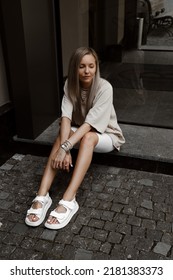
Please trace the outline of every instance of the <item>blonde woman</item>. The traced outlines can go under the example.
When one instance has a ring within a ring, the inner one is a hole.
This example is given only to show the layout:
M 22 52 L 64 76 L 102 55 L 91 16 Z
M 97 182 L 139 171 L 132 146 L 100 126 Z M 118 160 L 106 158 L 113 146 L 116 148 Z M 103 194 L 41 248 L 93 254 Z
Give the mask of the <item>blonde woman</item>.
M 42 179 L 37 195 L 27 213 L 25 221 L 28 226 L 39 226 L 45 219 L 47 212 L 51 205 L 52 201 L 49 195 L 49 190 L 56 174 L 58 170 L 64 170 L 68 171 L 73 164 L 72 157 L 70 151 L 77 143 L 78 147 L 78 154 L 72 176 L 70 181 L 62 198 L 59 202 L 56 209 L 51 212 L 44 226 L 50 229 L 59 229 L 64 227 L 69 223 L 71 219 L 78 210 L 79 206 L 76 200 L 76 193 L 82 182 L 92 160 L 93 152 L 105 153 L 110 152 L 115 149 L 119 150 L 121 145 L 125 142 L 122 132 L 117 122 L 117 119 L 113 104 L 113 92 L 112 87 L 109 82 L 100 77 L 99 64 L 98 57 L 96 53 L 92 48 L 82 47 L 76 50 L 73 54 L 70 61 L 68 75 L 64 88 L 64 96 L 62 102 L 62 112 L 59 135 L 56 140 L 48 160 Z

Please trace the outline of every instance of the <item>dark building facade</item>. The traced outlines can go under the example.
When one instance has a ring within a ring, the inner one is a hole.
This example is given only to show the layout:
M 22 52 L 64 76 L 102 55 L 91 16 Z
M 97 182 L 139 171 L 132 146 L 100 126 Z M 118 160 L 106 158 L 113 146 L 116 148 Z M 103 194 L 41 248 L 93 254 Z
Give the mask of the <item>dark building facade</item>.
M 173 101 L 172 92 L 173 88 L 172 63 L 171 54 L 173 50 L 173 45 L 170 39 L 173 35 L 173 27 L 171 7 L 167 1 L 159 1 L 159 7 L 153 0 L 81 0 L 0 0 L 0 98 L 1 138 L 15 135 L 19 138 L 26 139 L 34 139 L 60 116 L 60 105 L 63 92 L 63 82 L 67 74 L 68 62 L 72 51 L 80 46 L 91 46 L 99 53 L 101 68 L 101 74 L 112 83 L 114 90 L 114 102 L 119 121 L 124 123 L 172 128 L 173 124 L 172 105 Z M 166 38 L 161 42 L 162 37 Z

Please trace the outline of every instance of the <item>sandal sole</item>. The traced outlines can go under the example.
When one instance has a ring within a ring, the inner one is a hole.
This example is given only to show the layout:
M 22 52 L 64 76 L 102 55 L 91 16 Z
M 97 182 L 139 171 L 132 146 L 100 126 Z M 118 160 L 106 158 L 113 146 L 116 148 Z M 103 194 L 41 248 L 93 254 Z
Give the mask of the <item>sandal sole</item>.
M 47 212 L 50 207 L 52 203 L 52 200 L 49 196 L 49 200 L 44 209 L 42 215 L 39 220 L 35 222 L 31 222 L 27 217 L 25 219 L 25 223 L 29 226 L 36 227 L 43 223 L 44 220 L 46 216 Z
M 78 203 L 76 201 L 76 207 L 72 210 L 67 218 L 63 223 L 51 224 L 50 224 L 46 222 L 45 225 L 46 228 L 55 230 L 60 229 L 64 227 L 69 223 L 72 218 L 76 213 L 78 211 L 79 207 Z

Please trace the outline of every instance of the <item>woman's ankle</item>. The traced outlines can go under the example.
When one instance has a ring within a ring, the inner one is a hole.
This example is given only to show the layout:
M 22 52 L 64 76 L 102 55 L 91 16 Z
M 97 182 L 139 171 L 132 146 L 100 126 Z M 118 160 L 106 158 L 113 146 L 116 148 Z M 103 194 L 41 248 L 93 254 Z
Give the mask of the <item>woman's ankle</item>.
M 65 201 L 73 201 L 74 200 L 76 195 L 71 196 L 65 195 L 64 195 L 62 199 Z
M 47 196 L 48 194 L 48 192 L 38 191 L 37 194 L 37 196 Z

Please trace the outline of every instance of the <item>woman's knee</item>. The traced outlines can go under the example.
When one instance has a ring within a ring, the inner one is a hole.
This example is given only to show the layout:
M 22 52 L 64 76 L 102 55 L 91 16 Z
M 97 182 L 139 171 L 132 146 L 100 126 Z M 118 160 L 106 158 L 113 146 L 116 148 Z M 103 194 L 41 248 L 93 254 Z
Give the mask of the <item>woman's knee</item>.
M 96 133 L 92 132 L 89 132 L 85 134 L 81 141 L 81 145 L 82 144 L 89 147 L 91 146 L 95 147 L 98 142 L 98 137 Z

